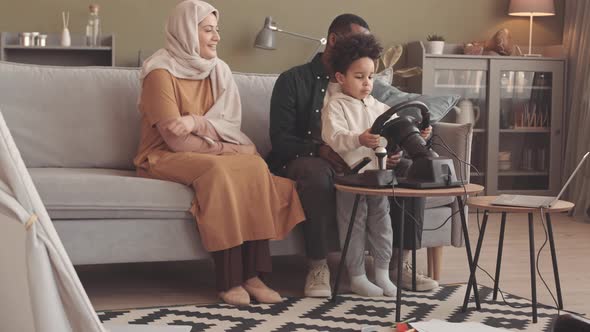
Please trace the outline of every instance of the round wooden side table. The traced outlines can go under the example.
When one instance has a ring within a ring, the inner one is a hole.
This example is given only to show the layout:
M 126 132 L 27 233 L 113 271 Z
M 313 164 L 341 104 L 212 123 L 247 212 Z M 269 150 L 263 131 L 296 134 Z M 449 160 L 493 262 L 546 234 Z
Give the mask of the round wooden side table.
M 464 196 L 482 193 L 485 187 L 475 184 L 468 184 L 456 187 L 435 189 L 420 189 L 400 188 L 400 187 L 376 189 L 335 184 L 336 189 L 345 192 L 356 194 L 345 241 L 343 246 L 341 259 L 339 264 L 332 296 L 332 301 L 335 302 L 338 291 L 339 283 L 344 266 L 353 227 L 355 220 L 358 203 L 361 195 L 371 195 L 401 197 L 415 197 L 456 196 L 458 203 L 463 235 L 465 239 L 465 243 L 468 261 L 470 268 L 472 267 L 473 260 L 467 227 L 464 205 Z M 399 322 L 401 318 L 401 282 L 402 260 L 399 258 L 398 263 L 396 307 L 396 322 Z M 401 202 L 402 214 L 402 219 L 400 223 L 398 257 L 402 257 L 402 251 L 404 246 L 404 242 L 405 206 L 404 201 Z M 415 264 L 416 256 L 415 249 L 412 250 L 413 276 L 412 281 L 414 290 L 416 285 Z M 476 307 L 480 309 L 479 296 L 476 296 Z M 478 290 L 474 288 L 474 295 Z

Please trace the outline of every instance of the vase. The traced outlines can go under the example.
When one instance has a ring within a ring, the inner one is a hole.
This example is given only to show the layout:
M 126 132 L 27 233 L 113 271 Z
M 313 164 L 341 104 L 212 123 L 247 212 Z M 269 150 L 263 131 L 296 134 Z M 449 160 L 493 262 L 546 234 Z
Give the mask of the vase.
M 468 98 L 460 101 L 455 109 L 456 117 L 455 122 L 461 124 L 465 124 L 469 123 L 475 126 L 480 116 L 480 110 L 478 106 L 474 106 L 472 102 Z
M 71 46 L 71 38 L 70 33 L 68 28 L 65 28 L 62 30 L 60 46 L 68 47 Z

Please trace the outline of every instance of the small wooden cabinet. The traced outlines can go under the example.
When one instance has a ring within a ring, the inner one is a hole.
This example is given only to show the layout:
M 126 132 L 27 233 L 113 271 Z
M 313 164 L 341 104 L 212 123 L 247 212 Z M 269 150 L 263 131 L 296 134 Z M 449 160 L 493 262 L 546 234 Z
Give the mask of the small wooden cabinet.
M 421 41 L 408 44 L 407 58 L 409 66 L 422 66 L 423 76 L 410 79 L 407 86 L 413 92 L 435 95 L 461 94 L 465 108 L 472 114 L 461 119 L 473 119 L 474 127 L 471 162 L 479 172 L 471 170 L 470 182 L 485 185 L 487 195 L 505 193 L 524 193 L 542 195 L 552 195 L 558 193 L 561 183 L 563 134 L 562 133 L 564 110 L 565 58 L 555 57 L 491 56 L 472 56 L 460 54 L 460 45 L 449 45 L 445 47 L 445 53 L 440 55 L 427 54 Z M 445 119 L 452 121 L 456 112 L 452 111 Z
M 68 66 L 114 66 L 114 36 L 103 36 L 101 39 L 101 46 L 95 47 L 86 46 L 84 36 L 80 35 L 71 35 L 71 46 L 67 47 L 60 46 L 60 42 L 61 36 L 56 34 L 48 34 L 46 46 L 23 46 L 19 44 L 19 33 L 2 32 L 0 35 L 0 60 L 21 63 L 49 65 Z

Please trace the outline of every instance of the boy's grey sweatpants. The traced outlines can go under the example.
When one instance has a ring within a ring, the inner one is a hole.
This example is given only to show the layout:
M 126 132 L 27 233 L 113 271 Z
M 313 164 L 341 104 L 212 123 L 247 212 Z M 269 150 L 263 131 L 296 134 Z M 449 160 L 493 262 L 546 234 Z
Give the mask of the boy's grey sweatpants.
M 350 276 L 357 276 L 365 274 L 365 250 L 368 249 L 374 259 L 375 268 L 388 269 L 392 253 L 392 227 L 389 212 L 389 204 L 387 196 L 360 195 L 359 203 L 357 208 L 354 226 L 353 228 L 345 262 L 347 268 Z M 337 203 L 337 214 L 339 237 L 341 245 L 343 248 L 352 212 L 356 194 L 338 191 L 336 192 Z

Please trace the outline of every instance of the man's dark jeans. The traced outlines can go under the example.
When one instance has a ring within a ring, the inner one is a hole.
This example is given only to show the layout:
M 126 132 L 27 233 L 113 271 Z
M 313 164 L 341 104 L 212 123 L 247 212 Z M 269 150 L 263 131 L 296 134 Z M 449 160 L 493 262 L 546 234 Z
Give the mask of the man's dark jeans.
M 421 242 L 422 238 L 424 214 L 425 202 L 425 198 L 407 197 L 395 197 L 395 202 L 393 197 L 390 197 L 390 214 L 392 223 L 393 237 L 393 248 L 399 248 L 399 232 L 401 224 L 401 219 L 402 211 L 401 206 L 403 200 L 406 213 L 404 227 L 404 249 L 411 250 L 413 247 L 412 237 L 415 237 L 415 241 L 416 249 L 421 248 Z
M 390 197 L 390 214 L 392 222 L 393 234 L 393 248 L 399 248 L 399 233 L 401 222 L 402 211 L 401 206 L 403 201 L 406 214 L 404 226 L 404 249 L 410 250 L 414 248 L 412 238 L 415 237 L 415 249 L 421 248 L 425 203 L 425 198 L 405 197 Z M 399 164 L 396 166 L 395 171 L 397 177 L 402 177 L 406 176 L 408 170 L 412 163 L 412 159 L 402 158 Z
M 338 236 L 328 236 L 328 232 L 337 233 L 335 189 L 333 179 L 335 172 L 329 163 L 320 157 L 300 157 L 290 162 L 281 174 L 277 174 L 295 180 L 297 188 L 307 219 L 303 224 L 306 252 L 308 259 L 324 259 L 331 248 L 338 248 Z M 422 224 L 424 213 L 424 199 L 396 197 L 397 202 L 391 201 L 391 218 L 394 232 L 393 241 L 394 247 L 399 244 L 396 229 L 399 230 L 401 215 L 401 210 L 397 204 L 405 200 L 406 220 L 404 232 L 404 249 L 412 249 L 412 238 L 416 233 L 416 247 L 420 247 L 422 235 Z M 403 174 L 412 162 L 405 160 L 395 172 Z M 412 227 L 414 223 L 408 213 L 421 225 L 415 231 Z M 336 242 L 328 242 L 332 240 Z
M 298 193 L 306 215 L 307 220 L 303 223 L 306 251 L 307 257 L 314 260 L 326 258 L 328 251 L 332 246 L 328 243 L 329 239 L 327 235 L 328 230 L 337 234 L 335 190 L 333 180 L 335 172 L 329 163 L 324 159 L 317 157 L 301 157 L 289 162 L 283 175 L 295 181 Z M 334 237 L 337 242 L 337 235 Z

